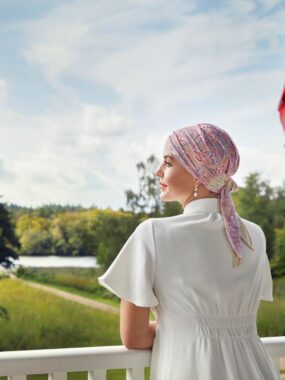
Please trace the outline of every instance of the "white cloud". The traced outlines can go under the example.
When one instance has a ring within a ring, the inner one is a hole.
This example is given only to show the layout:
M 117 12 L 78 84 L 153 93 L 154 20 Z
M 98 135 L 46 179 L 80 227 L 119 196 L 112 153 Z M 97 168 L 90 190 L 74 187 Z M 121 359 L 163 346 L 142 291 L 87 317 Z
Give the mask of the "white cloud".
M 3 104 L 6 101 L 8 93 L 8 85 L 7 81 L 6 81 L 2 79 L 0 79 L 0 107 L 2 102 Z
M 266 11 L 266 12 L 271 10 L 275 7 L 281 4 L 282 4 L 282 0 L 259 0 L 260 4 L 261 2 L 262 9 Z
M 26 56 L 32 62 L 39 64 L 51 80 L 61 82 L 66 74 L 80 76 L 86 80 L 104 83 L 114 89 L 121 97 L 123 103 L 127 108 L 139 103 L 146 112 L 154 115 L 162 113 L 170 107 L 203 99 L 223 90 L 237 80 L 248 67 L 257 67 L 274 57 L 281 45 L 284 33 L 280 26 L 285 16 L 285 12 L 281 11 L 266 18 L 259 18 L 251 13 L 256 5 L 255 1 L 237 1 L 210 13 L 196 12 L 193 5 L 186 10 L 181 11 L 177 5 L 173 6 L 168 3 L 154 5 L 144 1 L 125 1 L 121 3 L 112 2 L 108 7 L 101 3 L 85 1 L 83 5 L 77 1 L 58 7 L 55 11 L 30 25 L 31 38 L 26 50 Z M 169 23 L 168 27 L 158 28 L 160 22 Z M 158 27 L 149 27 L 153 24 Z
M 6 169 L 6 165 L 4 164 L 4 160 L 2 159 L 0 159 L 0 178 L 2 183 L 5 182 L 9 182 L 14 180 L 15 178 L 15 176 L 10 172 Z
M 30 143 L 25 146 L 22 141 L 22 154 L 9 154 L 9 148 L 4 156 L 9 163 L 7 171 L 0 162 L 0 176 L 6 180 L 2 187 L 2 191 L 5 195 L 7 202 L 15 201 L 26 204 L 32 203 L 37 204 L 69 200 L 74 203 L 78 202 L 82 204 L 87 202 L 83 197 L 89 194 L 95 200 L 91 203 L 96 203 L 96 199 L 102 198 L 101 202 L 107 201 L 119 188 L 122 196 L 126 178 L 122 179 L 117 176 L 110 162 L 108 170 L 109 154 L 116 142 L 115 136 L 123 135 L 133 127 L 133 122 L 129 119 L 125 118 L 113 109 L 108 109 L 90 104 L 82 104 L 71 110 L 66 110 L 56 115 L 48 115 L 29 119 L 33 126 L 30 130 L 25 129 L 25 140 Z M 11 138 L 6 134 L 7 143 L 12 143 Z M 12 184 L 10 178 L 15 179 Z M 37 129 L 39 133 L 34 133 Z
M 231 0 L 231 2 L 227 2 L 229 3 L 225 6 L 232 10 L 236 13 L 246 14 L 250 13 L 254 11 L 258 5 L 256 1 L 252 0 Z
M 249 171 L 259 168 L 277 183 L 281 176 L 277 170 L 284 161 L 280 146 L 281 129 L 278 124 L 276 107 L 284 78 L 282 53 L 284 36 L 283 21 L 285 17 L 284 9 L 275 12 L 267 0 L 261 0 L 261 10 L 273 10 L 268 17 L 258 17 L 258 2 L 248 0 L 229 2 L 222 7 L 208 11 L 196 8 L 199 4 L 180 0 L 176 2 L 140 0 L 104 1 L 77 0 L 60 3 L 42 17 L 24 23 L 26 44 L 21 53 L 31 68 L 40 68 L 48 82 L 54 86 L 51 102 L 42 113 L 38 112 L 37 116 L 20 114 L 10 107 L 8 101 L 8 81 L 0 79 L 0 100 L 6 107 L 0 107 L 0 122 L 3 127 L 1 156 L 5 163 L 4 169 L 15 176 L 15 185 L 6 182 L 4 189 L 9 198 L 22 203 L 60 201 L 106 204 L 110 200 L 113 206 L 122 204 L 123 191 L 127 188 L 135 188 L 138 184 L 136 164 L 154 154 L 160 159 L 167 132 L 197 122 L 211 122 L 226 128 L 235 138 L 241 149 L 242 163 L 239 177 L 241 182 Z M 118 97 L 113 106 L 103 106 L 80 97 L 80 93 L 67 81 L 75 77 L 79 88 L 81 80 L 96 91 L 98 83 L 114 91 Z M 263 152 L 269 146 L 268 155 Z
M 44 126 L 44 134 L 45 138 L 52 147 L 57 150 L 71 156 L 86 156 L 96 153 L 102 153 L 104 141 L 108 142 L 108 140 L 120 135 L 124 135 L 134 127 L 134 122 L 129 118 L 124 117 L 123 115 L 114 109 L 90 104 L 83 103 L 72 109 L 66 109 L 59 114 L 49 115 L 44 116 L 38 119 L 38 122 Z
M 55 82 L 57 76 L 64 75 L 68 70 L 70 66 L 76 66 L 80 60 L 80 48 L 83 44 L 83 42 L 86 37 L 88 30 L 88 26 L 80 25 L 76 26 L 71 21 L 70 25 L 67 21 L 65 24 L 48 25 L 50 29 L 45 30 L 42 26 L 39 26 L 41 38 L 40 42 L 35 41 L 29 49 L 23 51 L 23 56 L 32 64 L 37 64 L 42 66 L 46 75 L 51 82 Z
M 152 153 L 160 161 L 162 160 L 163 144 L 169 134 L 153 132 L 148 134 L 139 140 L 119 140 L 115 142 L 109 152 L 108 157 L 111 166 L 116 170 L 116 174 L 121 180 L 128 179 L 129 186 L 137 190 L 138 184 L 138 172 L 136 166 L 139 162 L 143 161 L 145 163 Z
M 89 104 L 85 104 L 83 107 L 82 115 L 84 132 L 89 135 L 96 134 L 96 136 L 120 135 L 132 129 L 133 123 L 130 119 L 126 119 L 121 115 L 116 112 L 107 110 L 103 107 L 96 105 Z
M 265 152 L 255 147 L 245 146 L 239 146 L 239 150 L 241 158 L 240 166 L 236 175 L 242 186 L 245 184 L 245 178 L 249 172 L 258 171 L 260 174 L 260 180 L 268 180 L 272 187 L 278 186 L 282 184 L 282 176 L 280 176 L 280 164 L 283 168 L 285 164 L 285 159 L 284 152 L 280 151 L 280 153 L 269 152 Z
M 75 67 L 79 62 L 81 51 L 87 48 L 86 43 L 90 37 L 90 25 L 82 17 L 82 12 L 86 11 L 86 16 L 88 17 L 90 7 L 86 1 L 84 6 L 77 1 L 69 2 L 67 6 L 63 2 L 55 7 L 49 12 L 43 15 L 42 17 L 25 22 L 24 29 L 28 36 L 29 43 L 27 48 L 22 48 L 22 55 L 29 63 L 41 66 L 48 79 L 54 84 L 58 77 L 67 73 L 70 67 Z

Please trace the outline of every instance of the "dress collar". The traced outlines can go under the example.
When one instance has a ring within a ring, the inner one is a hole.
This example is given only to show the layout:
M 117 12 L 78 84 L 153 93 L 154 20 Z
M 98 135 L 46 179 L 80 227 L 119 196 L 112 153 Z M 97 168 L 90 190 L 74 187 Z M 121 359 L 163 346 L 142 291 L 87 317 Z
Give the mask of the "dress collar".
M 220 198 L 199 198 L 201 199 L 197 199 L 190 202 L 184 207 L 183 214 L 188 214 L 198 212 L 221 212 L 220 202 Z M 254 247 L 253 244 L 252 239 L 246 225 L 241 218 L 237 213 L 237 217 L 239 222 L 240 228 L 240 237 L 249 248 L 254 251 Z
M 220 198 L 199 198 L 201 199 L 197 199 L 190 202 L 184 207 L 183 214 L 195 212 L 221 212 L 220 202 Z

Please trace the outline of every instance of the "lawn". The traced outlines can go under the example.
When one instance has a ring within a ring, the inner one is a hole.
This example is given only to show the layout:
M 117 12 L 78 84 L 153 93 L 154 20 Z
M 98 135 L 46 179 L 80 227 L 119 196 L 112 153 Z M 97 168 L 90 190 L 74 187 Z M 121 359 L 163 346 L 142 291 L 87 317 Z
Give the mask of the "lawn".
M 8 310 L 10 319 L 6 320 L 0 317 L 0 351 L 6 351 L 74 347 L 80 347 L 114 345 L 121 345 L 119 330 L 119 315 L 90 308 L 61 298 L 45 292 L 43 298 L 43 291 L 29 286 L 11 279 L 2 279 L 0 282 L 0 305 L 3 306 Z M 108 371 L 107 376 L 108 380 L 118 380 L 125 379 L 125 369 Z M 87 373 L 70 373 L 67 380 L 87 380 Z M 29 376 L 28 380 L 36 380 L 47 379 L 47 376 Z M 149 369 L 146 369 L 146 380 L 148 376 Z M 6 378 L 0 377 L 1 380 Z

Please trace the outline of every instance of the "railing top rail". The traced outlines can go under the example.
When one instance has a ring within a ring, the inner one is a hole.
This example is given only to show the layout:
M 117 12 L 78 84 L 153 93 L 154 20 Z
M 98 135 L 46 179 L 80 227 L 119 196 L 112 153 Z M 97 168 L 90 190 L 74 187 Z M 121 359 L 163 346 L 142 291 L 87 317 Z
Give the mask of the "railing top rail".
M 0 376 L 26 375 L 39 374 L 46 374 L 52 372 L 90 371 L 96 369 L 140 368 L 150 366 L 151 356 L 151 349 L 135 350 L 137 349 L 127 349 L 124 345 L 118 346 L 110 346 L 88 347 L 71 348 L 49 349 L 32 350 L 14 351 L 0 352 Z
M 133 351 L 135 352 L 143 350 L 131 350 L 122 345 L 113 345 L 111 346 L 104 346 L 84 347 L 64 348 L 42 349 L 27 350 L 11 351 L 4 351 L 0 352 L 0 359 L 19 358 L 29 358 L 32 356 L 33 358 L 58 357 L 69 357 L 81 355 L 107 354 L 111 353 L 118 354 L 123 354 L 126 352 Z
M 278 337 L 262 337 L 261 340 L 262 342 L 265 346 L 272 357 L 285 357 L 285 336 L 282 336 Z
M 113 346 L 82 347 L 74 348 L 44 349 L 0 352 L 0 376 L 43 374 L 54 372 L 91 371 L 96 369 L 135 368 L 149 367 L 151 362 L 151 349 L 128 349 L 122 345 Z M 265 345 L 271 357 L 285 357 L 285 335 L 278 337 L 264 337 L 260 338 Z

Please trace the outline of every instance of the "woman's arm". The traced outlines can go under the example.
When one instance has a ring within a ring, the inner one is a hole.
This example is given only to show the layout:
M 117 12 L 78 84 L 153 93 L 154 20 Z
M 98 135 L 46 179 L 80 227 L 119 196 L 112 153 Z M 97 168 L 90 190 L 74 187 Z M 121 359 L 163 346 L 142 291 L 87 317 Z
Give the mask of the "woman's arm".
M 139 307 L 125 300 L 121 299 L 120 310 L 120 330 L 122 343 L 129 349 L 147 349 L 152 347 L 155 334 L 156 321 L 149 321 L 150 311 L 150 307 Z

